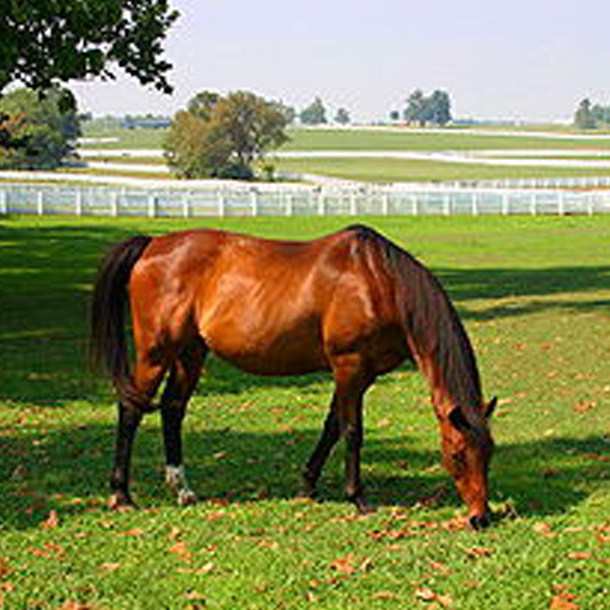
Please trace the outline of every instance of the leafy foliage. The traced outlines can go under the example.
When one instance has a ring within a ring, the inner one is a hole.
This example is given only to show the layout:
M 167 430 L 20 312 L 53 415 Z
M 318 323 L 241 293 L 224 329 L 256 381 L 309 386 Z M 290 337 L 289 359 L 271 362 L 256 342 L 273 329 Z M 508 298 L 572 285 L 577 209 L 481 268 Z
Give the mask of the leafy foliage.
M 341 107 L 337 111 L 334 119 L 336 123 L 343 125 L 350 124 L 351 120 L 349 113 L 346 109 Z
M 169 164 L 179 176 L 186 178 L 211 177 L 250 179 L 254 177 L 253 163 L 263 158 L 265 152 L 284 143 L 288 139 L 284 132 L 288 119 L 281 105 L 268 101 L 250 92 L 238 91 L 223 97 L 213 92 L 200 92 L 190 102 L 187 110 L 178 112 L 172 122 L 165 150 Z
M 74 142 L 80 131 L 75 98 L 68 90 L 55 88 L 47 91 L 41 96 L 31 89 L 23 88 L 14 91 L 0 98 L 0 167 L 26 167 L 30 168 L 55 166 L 72 151 Z
M 299 117 L 302 124 L 309 125 L 318 125 L 327 123 L 326 112 L 325 106 L 320 98 L 316 97 L 314 101 L 300 112 Z
M 574 116 L 574 126 L 583 130 L 593 129 L 610 126 L 610 106 L 604 106 L 600 104 L 593 104 L 587 97 L 580 102 Z
M 412 92 L 407 99 L 407 104 L 403 114 L 404 120 L 409 123 L 430 124 L 444 125 L 448 123 L 452 120 L 451 109 L 451 101 L 448 93 L 440 90 L 436 90 L 429 96 L 425 96 L 423 92 L 419 89 Z
M 161 91 L 172 92 L 165 75 L 172 66 L 163 59 L 163 41 L 169 28 L 179 14 L 170 7 L 168 0 L 80 0 L 76 2 L 69 0 L 8 0 L 3 2 L 0 14 L 0 92 L 11 82 L 17 81 L 36 89 L 45 89 L 60 82 L 89 77 L 112 77 L 111 65 L 116 64 L 143 84 L 151 84 Z

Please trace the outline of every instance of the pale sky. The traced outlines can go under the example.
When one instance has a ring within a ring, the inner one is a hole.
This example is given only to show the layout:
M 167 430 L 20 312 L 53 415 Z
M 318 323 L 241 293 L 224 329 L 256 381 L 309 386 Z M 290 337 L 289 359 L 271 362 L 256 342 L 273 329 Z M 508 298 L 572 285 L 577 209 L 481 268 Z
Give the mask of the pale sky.
M 124 77 L 114 82 L 71 83 L 83 108 L 96 114 L 153 113 L 174 114 L 195 92 L 206 89 L 218 91 L 249 90 L 270 99 L 280 99 L 300 110 L 319 95 L 333 117 L 338 106 L 346 107 L 355 121 L 386 120 L 391 109 L 402 109 L 407 95 L 417 87 L 429 92 L 438 88 L 450 92 L 455 118 L 506 118 L 532 120 L 569 120 L 578 102 L 585 96 L 605 104 L 610 104 L 610 0 L 378 0 L 369 3 L 356 0 L 309 0 L 296 3 L 284 0 L 172 0 L 181 15 L 167 39 L 166 58 L 175 66 L 168 78 L 175 88 L 174 96 L 165 96 Z

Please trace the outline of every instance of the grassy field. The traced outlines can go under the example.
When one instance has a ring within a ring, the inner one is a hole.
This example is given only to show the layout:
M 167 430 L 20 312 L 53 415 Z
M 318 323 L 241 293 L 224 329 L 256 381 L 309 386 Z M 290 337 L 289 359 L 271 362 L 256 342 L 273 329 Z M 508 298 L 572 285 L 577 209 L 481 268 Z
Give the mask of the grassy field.
M 324 218 L 194 221 L 0 218 L 0 456 L 0 608 L 56 610 L 307 608 L 524 609 L 608 609 L 610 573 L 610 332 L 609 218 L 368 218 L 364 220 L 414 253 L 437 273 L 458 306 L 477 351 L 486 393 L 501 398 L 494 424 L 497 452 L 492 463 L 492 505 L 498 516 L 494 526 L 481 534 L 458 528 L 454 516 L 464 510 L 440 464 L 438 436 L 424 381 L 413 370 L 401 369 L 379 381 L 367 396 L 362 474 L 377 512 L 363 519 L 342 499 L 342 446 L 334 454 L 321 478 L 320 503 L 295 500 L 300 471 L 319 434 L 332 388 L 324 374 L 284 380 L 246 376 L 212 359 L 185 422 L 186 452 L 191 481 L 203 502 L 180 510 L 162 485 L 162 454 L 158 416 L 147 416 L 136 444 L 133 477 L 140 511 L 118 515 L 106 509 L 108 472 L 112 457 L 115 416 L 112 395 L 104 380 L 88 372 L 85 363 L 87 301 L 97 260 L 111 243 L 139 231 L 157 232 L 205 224 L 268 236 L 308 238 L 337 229 L 355 219 Z
M 498 166 L 413 160 L 357 158 L 299 159 L 276 158 L 272 161 L 280 172 L 312 174 L 376 183 L 399 182 L 446 182 L 469 180 L 521 179 L 534 178 L 604 176 L 610 175 L 610 169 L 590 168 L 582 167 L 570 168 Z
M 499 134 L 483 135 L 465 130 L 448 130 L 443 133 L 423 133 L 419 131 L 299 129 L 290 129 L 290 139 L 282 150 L 287 151 L 327 150 L 414 151 L 477 151 L 485 149 L 506 150 L 539 150 L 556 149 L 574 151 L 574 158 L 578 158 L 578 150 L 593 149 L 610 150 L 610 139 L 553 138 L 532 136 L 512 136 Z M 272 162 L 282 172 L 309 173 L 370 182 L 481 180 L 485 179 L 562 177 L 569 176 L 608 176 L 610 170 L 595 168 L 509 167 L 425 161 L 385 159 L 277 159 Z M 162 148 L 166 130 L 105 130 L 86 126 L 85 135 L 89 137 L 114 136 L 120 138 L 117 142 L 85 144 L 85 147 L 143 149 Z M 146 156 L 120 160 L 126 164 L 125 173 L 129 174 L 129 163 L 148 163 Z M 103 170 L 113 174 L 121 174 L 113 170 Z M 89 170 L 72 170 L 81 173 Z

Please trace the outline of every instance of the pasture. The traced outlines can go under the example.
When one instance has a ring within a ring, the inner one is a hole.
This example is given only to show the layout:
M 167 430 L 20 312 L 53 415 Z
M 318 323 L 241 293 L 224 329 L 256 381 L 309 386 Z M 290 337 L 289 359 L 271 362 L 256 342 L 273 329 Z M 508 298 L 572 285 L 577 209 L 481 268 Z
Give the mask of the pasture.
M 497 449 L 491 468 L 491 499 L 497 522 L 482 534 L 465 529 L 458 518 L 465 510 L 441 465 L 437 427 L 423 378 L 407 366 L 377 382 L 366 396 L 362 478 L 377 513 L 361 518 L 343 498 L 343 446 L 338 447 L 322 475 L 317 503 L 295 499 L 301 470 L 317 438 L 328 407 L 332 385 L 324 374 L 289 379 L 245 376 L 217 360 L 210 361 L 185 420 L 185 452 L 190 481 L 203 502 L 181 510 L 163 486 L 159 415 L 147 415 L 137 437 L 132 471 L 139 512 L 115 513 L 106 508 L 116 413 L 106 380 L 88 371 L 86 363 L 87 304 L 97 261 L 109 245 L 136 232 L 155 233 L 206 225 L 274 237 L 308 239 L 354 223 L 354 218 L 274 218 L 183 221 L 4 217 L 0 227 L 0 607 L 48 609 L 269 608 L 428 608 L 529 610 L 533 608 L 607 609 L 610 577 L 610 265 L 610 218 L 600 217 L 366 218 L 362 219 L 418 257 L 439 276 L 458 308 L 477 352 L 486 396 L 498 395 L 500 402 L 493 426 Z
M 468 129 L 450 129 L 440 132 L 403 129 L 305 129 L 293 128 L 288 130 L 289 140 L 280 150 L 285 153 L 292 151 L 302 154 L 307 151 L 378 151 L 424 153 L 437 153 L 445 151 L 455 151 L 465 154 L 474 154 L 489 150 L 515 154 L 520 151 L 550 152 L 567 151 L 563 158 L 581 161 L 581 167 L 517 166 L 492 166 L 481 163 L 456 163 L 426 160 L 346 158 L 331 159 L 301 158 L 269 158 L 275 167 L 282 172 L 313 174 L 370 182 L 444 181 L 581 176 L 608 176 L 610 169 L 583 165 L 579 152 L 590 153 L 592 149 L 603 153 L 610 150 L 610 140 L 606 134 L 584 139 L 575 133 L 547 131 L 536 134 L 522 133 L 518 131 L 482 134 Z M 163 130 L 102 129 L 98 126 L 85 124 L 85 137 L 115 137 L 116 141 L 84 144 L 82 148 L 111 149 L 161 149 L 167 132 Z M 140 157 L 118 159 L 126 167 L 121 171 L 105 169 L 105 173 L 135 174 L 142 177 L 142 173 L 130 171 L 129 164 L 151 164 L 151 177 L 164 177 L 157 172 L 159 159 L 151 162 L 144 151 Z M 79 173 L 99 173 L 99 169 L 75 169 Z

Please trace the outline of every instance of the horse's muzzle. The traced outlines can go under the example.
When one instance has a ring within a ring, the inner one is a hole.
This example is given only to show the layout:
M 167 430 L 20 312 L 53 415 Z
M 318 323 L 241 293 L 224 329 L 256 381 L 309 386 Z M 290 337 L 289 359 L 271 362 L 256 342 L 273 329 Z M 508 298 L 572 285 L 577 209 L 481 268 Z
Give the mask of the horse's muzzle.
M 479 531 L 488 527 L 491 523 L 491 514 L 488 508 L 484 513 L 480 515 L 475 514 L 470 517 L 469 522 L 472 528 Z

